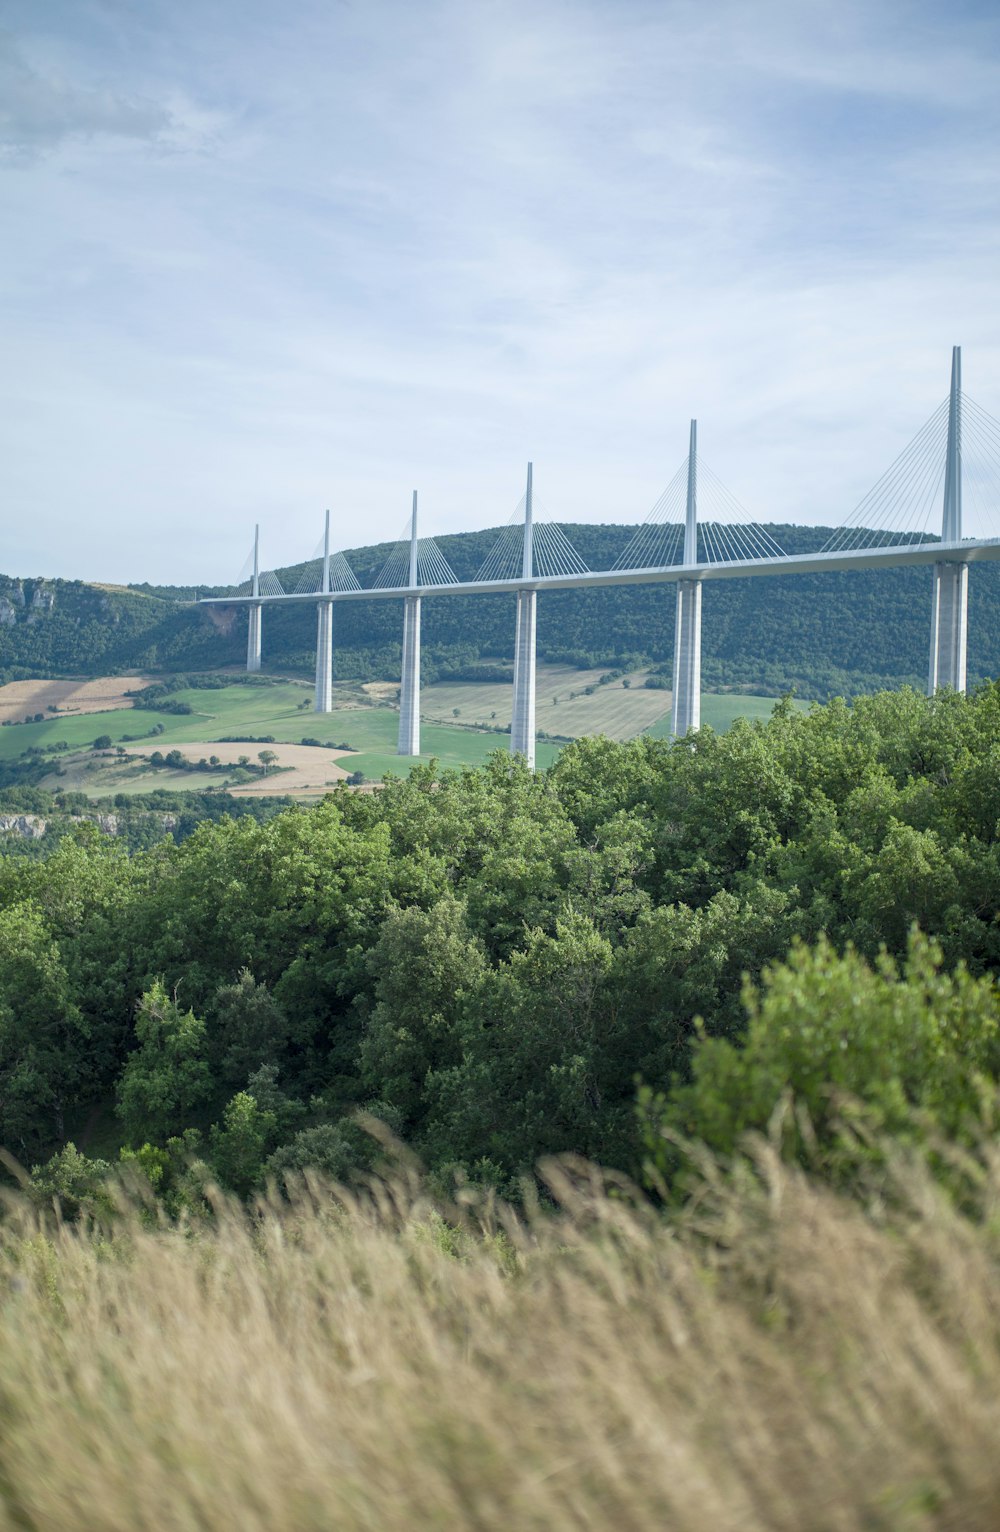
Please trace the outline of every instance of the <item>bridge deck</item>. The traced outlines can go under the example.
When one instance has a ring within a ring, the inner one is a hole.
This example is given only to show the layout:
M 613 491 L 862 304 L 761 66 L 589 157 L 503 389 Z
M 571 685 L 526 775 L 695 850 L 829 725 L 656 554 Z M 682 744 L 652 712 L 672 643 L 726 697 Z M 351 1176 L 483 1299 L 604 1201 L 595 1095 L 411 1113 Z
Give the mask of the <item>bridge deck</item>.
M 710 580 L 854 570 L 1000 559 L 1000 538 L 949 543 L 936 542 L 835 553 L 815 553 L 740 561 L 668 566 L 633 570 L 592 571 L 563 575 L 466 582 L 438 585 L 407 586 L 322 593 L 316 592 L 263 596 L 216 596 L 200 598 L 200 604 L 273 604 L 281 602 L 320 602 L 396 598 L 416 594 L 425 596 L 512 592 L 525 589 L 541 591 L 641 584 L 673 583 L 682 580 Z

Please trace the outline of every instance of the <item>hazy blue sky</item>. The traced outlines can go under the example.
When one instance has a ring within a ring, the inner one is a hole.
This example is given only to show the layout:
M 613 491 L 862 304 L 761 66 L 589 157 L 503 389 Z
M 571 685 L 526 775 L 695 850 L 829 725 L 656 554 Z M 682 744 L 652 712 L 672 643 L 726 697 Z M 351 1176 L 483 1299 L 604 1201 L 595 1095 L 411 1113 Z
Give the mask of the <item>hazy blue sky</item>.
M 329 504 L 340 547 L 398 534 L 417 486 L 427 533 L 505 522 L 521 492 L 524 460 L 532 456 L 542 505 L 562 520 L 642 519 L 685 455 L 689 416 L 697 415 L 704 458 L 760 519 L 840 521 L 946 393 L 951 344 L 963 343 L 967 390 L 1000 416 L 1000 8 L 995 4 L 740 0 L 0 0 L 0 268 L 3 304 L 0 570 L 111 579 L 217 581 L 237 572 L 258 518 L 268 564 L 309 556 Z

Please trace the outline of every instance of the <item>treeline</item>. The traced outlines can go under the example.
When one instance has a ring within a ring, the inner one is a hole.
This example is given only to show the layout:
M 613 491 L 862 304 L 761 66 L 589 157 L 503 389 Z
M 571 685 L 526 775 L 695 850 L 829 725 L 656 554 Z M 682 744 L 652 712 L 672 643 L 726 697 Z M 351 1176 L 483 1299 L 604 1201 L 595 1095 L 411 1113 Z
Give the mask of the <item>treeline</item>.
M 111 839 L 68 837 L 48 860 L 0 859 L 0 1120 L 3 1144 L 25 1165 L 50 1163 L 41 1184 L 85 1183 L 95 1161 L 135 1158 L 169 1205 L 188 1197 L 198 1161 L 240 1195 L 291 1169 L 316 1165 L 339 1177 L 370 1164 L 373 1143 L 356 1124 L 360 1107 L 414 1145 L 439 1178 L 463 1177 L 511 1192 L 542 1155 L 569 1151 L 670 1184 L 677 1167 L 666 1147 L 678 1130 L 730 1145 L 746 1125 L 766 1126 L 790 1079 L 822 1109 L 831 1080 L 895 1119 L 914 1107 L 955 1127 L 975 1105 L 978 1079 L 996 1080 L 1000 885 L 1000 684 L 969 697 L 886 694 L 800 713 L 779 703 L 771 720 L 681 742 L 580 740 L 537 776 L 499 752 L 483 769 L 441 773 L 428 766 L 367 796 L 336 790 L 317 808 L 292 807 L 265 821 L 225 819 L 131 857 Z M 911 944 L 915 923 L 933 941 Z

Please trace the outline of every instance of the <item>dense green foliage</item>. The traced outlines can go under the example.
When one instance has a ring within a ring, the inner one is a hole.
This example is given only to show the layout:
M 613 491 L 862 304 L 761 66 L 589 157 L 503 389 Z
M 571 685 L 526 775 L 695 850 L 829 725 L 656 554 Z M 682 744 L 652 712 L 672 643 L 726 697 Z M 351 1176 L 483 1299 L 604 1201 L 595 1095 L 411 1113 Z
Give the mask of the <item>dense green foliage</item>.
M 889 694 L 799 712 L 780 703 L 771 720 L 681 742 L 581 740 L 535 777 L 501 752 L 479 771 L 418 770 L 371 795 L 336 790 L 318 807 L 202 824 L 190 837 L 135 854 L 96 833 L 65 838 L 48 859 L 0 858 L 0 1123 L 3 1143 L 23 1162 L 42 1162 L 67 1141 L 110 1160 L 123 1141 L 154 1167 L 165 1196 L 177 1196 L 192 1153 L 241 1192 L 272 1172 L 318 1162 L 339 1176 L 372 1154 L 353 1117 L 363 1107 L 414 1145 L 434 1168 L 507 1187 L 544 1152 L 571 1150 L 635 1171 L 646 1152 L 635 1103 L 637 1078 L 669 1098 L 655 1109 L 725 1149 L 746 1126 L 764 1126 L 786 1088 L 799 1094 L 823 1130 L 823 1093 L 831 1084 L 870 1100 L 888 1124 L 909 1105 L 935 1111 L 952 1130 L 998 1067 L 991 982 L 1000 961 L 1000 684 L 969 697 Z M 937 944 L 911 949 L 904 980 L 887 964 L 905 959 L 915 923 Z M 752 990 L 797 941 L 809 944 Z
M 915 568 L 712 582 L 704 599 L 704 678 L 707 686 L 727 685 L 777 695 L 794 685 L 802 695 L 824 698 L 905 682 L 920 683 L 926 674 L 931 572 Z M 247 623 L 241 610 L 199 608 L 177 587 L 96 587 L 68 581 L 18 581 L 0 576 L 0 675 L 6 677 L 84 672 L 95 674 L 125 669 L 196 670 L 243 662 Z M 538 606 L 538 648 L 541 659 L 582 665 L 610 665 L 631 657 L 669 665 L 672 658 L 675 596 L 672 585 L 551 593 Z M 482 657 L 507 662 L 514 652 L 511 596 L 427 599 L 423 616 L 424 679 L 460 675 Z M 337 607 L 334 663 L 342 678 L 393 676 L 400 664 L 401 619 L 395 602 L 353 602 Z M 976 679 L 1000 674 L 1000 566 L 985 563 L 970 570 L 969 674 Z M 264 662 L 279 669 L 312 669 L 316 618 L 309 603 L 267 608 L 264 625 Z M 637 528 L 628 526 L 580 524 L 565 528 L 589 568 L 609 568 Z M 494 530 L 442 537 L 439 544 L 460 579 L 474 577 L 499 534 Z M 790 554 L 821 547 L 830 529 L 776 526 L 768 529 Z M 388 544 L 349 550 L 347 557 L 363 585 L 373 582 L 391 550 Z M 294 589 L 303 565 L 278 571 L 287 588 Z
M 732 1156 L 749 1132 L 776 1134 L 785 1153 L 830 1177 L 849 1178 L 881 1154 L 885 1141 L 975 1142 L 993 1118 L 1000 1067 L 1000 997 L 992 974 L 973 978 L 962 963 L 951 974 L 940 971 L 941 952 L 915 929 L 903 970 L 884 952 L 873 967 L 850 948 L 840 956 L 824 937 L 813 950 L 797 942 L 787 961 L 765 970 L 762 988 L 746 983 L 747 1035 L 739 1042 L 703 1035 L 695 1043 L 690 1082 L 675 1087 L 668 1097 L 644 1087 L 640 1099 L 654 1169 L 665 1180 L 686 1157 L 685 1144 Z

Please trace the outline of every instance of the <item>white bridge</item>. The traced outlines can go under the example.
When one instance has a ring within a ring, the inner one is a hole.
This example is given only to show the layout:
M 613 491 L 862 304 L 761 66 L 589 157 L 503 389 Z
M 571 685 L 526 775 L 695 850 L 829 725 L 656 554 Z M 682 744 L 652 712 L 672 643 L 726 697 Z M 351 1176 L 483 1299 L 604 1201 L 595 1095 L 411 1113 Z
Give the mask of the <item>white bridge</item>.
M 262 609 L 265 604 L 309 601 L 318 607 L 315 711 L 332 711 L 333 607 L 337 601 L 403 599 L 403 643 L 398 754 L 418 755 L 420 744 L 420 621 L 422 597 L 510 592 L 516 596 L 513 708 L 510 749 L 535 764 L 536 605 L 539 592 L 619 585 L 678 583 L 671 734 L 678 738 L 700 725 L 702 585 L 709 580 L 932 564 L 933 569 L 928 690 L 965 690 L 969 562 L 1000 558 L 1000 537 L 963 538 L 963 485 L 991 520 L 1000 499 L 1000 424 L 962 393 L 960 349 L 953 349 L 950 393 L 897 460 L 820 552 L 787 555 L 762 525 L 739 518 L 743 510 L 697 456 L 697 422 L 691 422 L 689 454 L 646 521 L 610 570 L 590 571 L 557 525 L 536 519 L 531 464 L 523 500 L 474 580 L 459 581 L 432 539 L 418 539 L 416 491 L 405 538 L 394 549 L 373 586 L 362 589 L 342 552 L 330 555 L 328 511 L 324 539 L 293 592 L 284 591 L 274 573 L 259 571 L 259 528 L 255 535 L 251 570 L 233 595 L 202 598 L 205 605 L 248 606 L 248 671 L 260 670 Z M 730 521 L 699 518 L 699 494 Z M 940 535 L 927 530 L 936 508 L 941 507 Z

